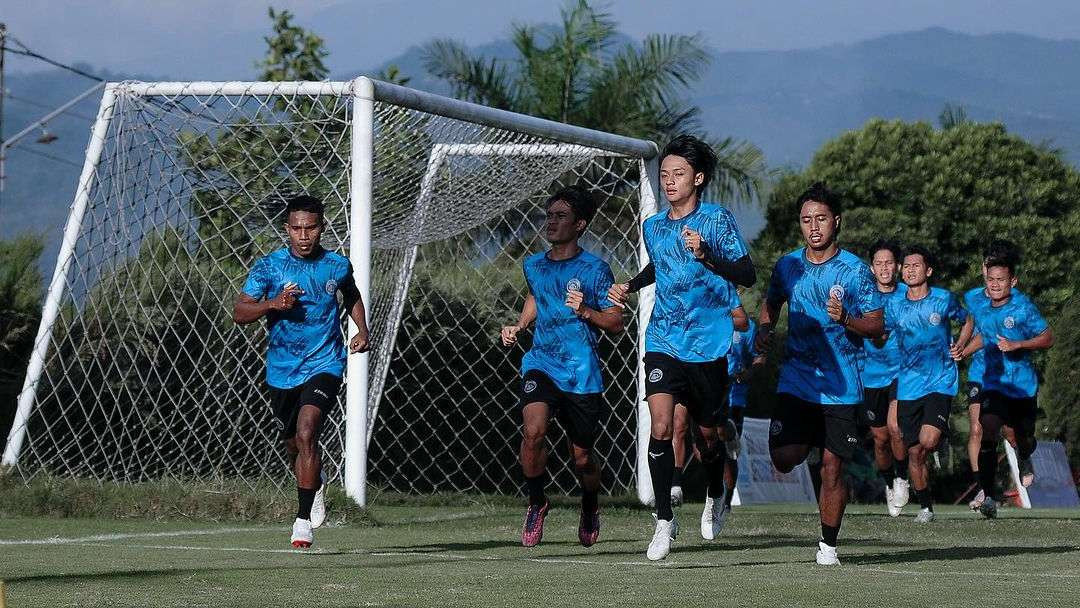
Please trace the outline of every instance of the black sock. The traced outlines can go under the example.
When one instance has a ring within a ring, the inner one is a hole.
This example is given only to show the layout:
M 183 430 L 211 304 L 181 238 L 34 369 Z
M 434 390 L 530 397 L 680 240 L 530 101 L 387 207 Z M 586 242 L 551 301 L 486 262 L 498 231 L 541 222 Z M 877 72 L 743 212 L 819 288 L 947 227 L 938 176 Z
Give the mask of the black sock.
M 682 484 L 683 470 L 685 469 L 676 466 L 673 471 L 672 480 L 672 486 L 681 486 Z
M 299 504 L 296 518 L 301 519 L 310 520 L 312 506 L 317 489 L 309 489 L 297 487 L 298 499 Z
M 649 467 L 657 512 L 658 519 L 669 521 L 673 519 L 670 496 L 671 483 L 674 470 L 674 456 L 671 439 L 663 440 L 650 437 L 648 451 Z
M 878 469 L 878 476 L 883 482 L 886 487 L 891 487 L 894 475 L 894 471 L 892 467 L 884 469 Z
M 995 485 L 996 478 L 997 458 L 996 446 L 993 443 L 988 445 L 984 444 L 980 446 L 979 457 L 979 484 L 981 488 L 985 493 L 987 497 L 994 497 L 996 492 Z
M 830 526 L 823 523 L 821 525 L 821 530 L 822 542 L 829 546 L 833 547 L 837 547 L 837 539 L 840 528 L 840 526 Z
M 726 454 L 724 446 L 721 443 L 718 447 L 718 454 L 709 462 L 704 464 L 708 478 L 707 496 L 716 499 L 723 499 L 725 488 L 724 478 L 726 458 Z
M 545 475 L 542 473 L 535 477 L 525 477 L 525 483 L 530 505 L 541 505 L 548 501 L 545 492 Z
M 894 463 L 894 467 L 895 477 L 905 480 L 909 479 L 908 478 L 908 471 L 909 473 L 908 462 L 910 461 L 906 458 L 902 460 L 896 460 Z
M 932 494 L 928 487 L 922 490 L 913 490 L 914 497 L 919 503 L 921 508 L 933 510 L 933 505 Z
M 598 492 L 583 489 L 582 492 L 581 507 L 583 512 L 587 513 L 591 513 L 598 510 Z

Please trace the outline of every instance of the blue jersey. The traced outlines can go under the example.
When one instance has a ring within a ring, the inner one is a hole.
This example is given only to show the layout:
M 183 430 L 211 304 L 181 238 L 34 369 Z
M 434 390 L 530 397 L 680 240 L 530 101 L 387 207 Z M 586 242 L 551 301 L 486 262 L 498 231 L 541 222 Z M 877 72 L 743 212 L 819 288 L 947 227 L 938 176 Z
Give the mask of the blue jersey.
M 788 302 L 788 329 L 777 392 L 786 393 L 808 402 L 831 405 L 854 405 L 861 402 L 863 389 L 860 377 L 864 356 L 863 339 L 847 330 L 827 315 L 827 304 L 832 293 L 838 296 L 847 312 L 857 317 L 882 309 L 881 298 L 870 270 L 857 256 L 843 249 L 827 261 L 817 264 L 807 261 L 803 247 L 782 257 L 775 265 L 766 296 L 769 305 L 777 309 Z
M 258 300 L 275 298 L 288 283 L 294 283 L 303 291 L 293 309 L 284 312 L 270 311 L 266 316 L 269 329 L 266 382 L 275 388 L 288 389 L 300 385 L 316 374 L 326 373 L 341 377 L 346 359 L 336 293 L 344 286 L 355 285 L 349 261 L 339 254 L 325 250 L 310 259 L 295 256 L 289 248 L 282 248 L 258 260 L 252 268 L 243 288 L 245 294 Z
M 757 325 L 754 320 L 749 320 L 749 326 L 745 332 L 735 331 L 732 338 L 732 346 L 727 356 L 729 381 L 730 381 L 729 402 L 730 407 L 745 407 L 747 403 L 747 397 L 749 390 L 749 382 L 737 382 L 734 377 L 751 368 L 754 356 L 753 347 L 756 336 Z
M 985 302 L 975 301 L 979 305 L 971 310 L 977 328 L 983 339 L 984 370 L 982 381 L 984 391 L 994 391 L 1013 398 L 1035 397 L 1038 387 L 1038 380 L 1029 349 L 1002 353 L 997 347 L 998 335 L 1010 340 L 1025 340 L 1037 336 L 1046 330 L 1048 326 L 1034 303 L 1027 297 L 1014 290 L 1006 304 L 993 308 L 988 297 Z
M 974 311 L 985 306 L 989 306 L 990 301 L 984 287 L 976 287 L 966 292 L 964 296 L 964 306 L 974 318 Z M 984 352 L 982 348 L 971 353 L 967 381 L 982 384 L 984 369 Z M 1021 292 L 1013 288 L 1010 297 L 1028 299 Z M 977 325 L 971 339 L 980 335 Z M 987 342 L 984 337 L 984 347 Z
M 656 281 L 655 301 L 646 333 L 646 351 L 665 354 L 683 362 L 698 362 L 715 361 L 725 356 L 730 348 L 733 329 L 730 304 L 735 285 L 714 273 L 685 248 L 682 231 L 685 226 L 699 233 L 714 256 L 732 262 L 749 254 L 733 216 L 725 207 L 702 202 L 695 211 L 678 220 L 669 219 L 666 211 L 645 219 L 642 230 L 648 254 L 655 267 Z
M 884 346 L 879 348 L 870 340 L 864 340 L 866 357 L 862 374 L 862 381 L 865 388 L 881 388 L 889 386 L 897 377 L 900 366 L 900 355 L 895 335 L 890 334 Z M 888 293 L 880 292 L 887 316 L 890 301 L 899 298 L 904 298 L 907 291 L 907 286 L 900 282 L 894 291 Z
M 932 287 L 926 297 L 916 300 L 905 297 L 891 300 L 886 309 L 886 327 L 891 336 L 897 337 L 901 360 L 897 389 L 897 399 L 909 401 L 918 399 L 930 393 L 938 393 L 953 396 L 957 393 L 958 377 L 956 364 L 949 351 L 952 338 L 950 322 L 964 323 L 968 314 L 954 294 L 944 289 Z
M 615 306 L 606 296 L 614 280 L 609 264 L 582 249 L 577 255 L 570 259 L 555 261 L 547 257 L 547 253 L 534 254 L 524 261 L 524 273 L 530 291 L 536 302 L 537 315 L 532 347 L 522 359 L 522 374 L 534 370 L 544 373 L 563 391 L 578 394 L 599 393 L 604 390 L 599 359 L 596 348 L 599 330 L 577 316 L 565 303 L 567 292 L 571 290 L 583 292 L 585 306 L 600 311 Z

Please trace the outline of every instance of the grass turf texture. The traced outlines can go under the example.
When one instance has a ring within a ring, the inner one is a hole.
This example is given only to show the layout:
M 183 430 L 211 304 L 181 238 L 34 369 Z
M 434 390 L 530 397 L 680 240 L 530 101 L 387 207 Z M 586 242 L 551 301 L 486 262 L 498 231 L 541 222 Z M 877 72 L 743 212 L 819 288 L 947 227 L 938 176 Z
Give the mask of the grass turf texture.
M 937 520 L 929 525 L 914 524 L 912 507 L 898 519 L 887 518 L 880 507 L 850 507 L 841 534 L 840 567 L 824 568 L 813 564 L 818 528 L 816 512 L 810 507 L 776 506 L 739 508 L 719 540 L 703 542 L 697 532 L 700 504 L 685 505 L 676 511 L 684 526 L 668 560 L 650 564 L 643 555 L 653 527 L 647 510 L 606 505 L 600 543 L 586 550 L 576 540 L 577 510 L 570 502 L 550 511 L 542 544 L 530 550 L 519 546 L 522 506 L 479 499 L 455 505 L 410 504 L 376 505 L 363 516 L 317 530 L 312 551 L 290 550 L 288 523 L 219 523 L 203 521 L 10 516 L 0 521 L 0 579 L 6 580 L 8 607 L 35 606 L 496 606 L 519 605 L 568 606 L 913 606 L 1075 606 L 1080 589 L 1080 511 L 1002 509 L 999 520 L 986 521 L 962 508 L 939 507 Z

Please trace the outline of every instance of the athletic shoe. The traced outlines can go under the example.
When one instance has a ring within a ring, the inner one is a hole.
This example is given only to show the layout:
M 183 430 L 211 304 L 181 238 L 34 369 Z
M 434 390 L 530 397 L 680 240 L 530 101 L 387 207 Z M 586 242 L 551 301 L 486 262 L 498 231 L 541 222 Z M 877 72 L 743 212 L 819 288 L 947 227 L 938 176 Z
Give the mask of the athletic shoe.
M 580 514 L 579 525 L 579 541 L 585 547 L 589 547 L 597 542 L 600 532 L 600 524 L 599 507 L 594 512 L 586 513 L 583 509 Z
M 997 501 L 991 497 L 987 497 L 978 509 L 979 511 L 985 518 L 990 519 L 996 518 L 998 508 Z
M 886 484 L 885 490 L 886 496 L 886 505 L 889 516 L 894 517 L 898 517 L 901 513 L 903 507 L 898 507 L 894 504 L 895 496 L 894 490 Z
M 310 519 L 312 528 L 318 528 L 322 526 L 326 518 L 326 506 L 325 499 L 326 477 L 324 472 L 320 471 L 320 486 L 314 497 L 310 514 Z
M 975 496 L 972 501 L 969 502 L 969 506 L 972 511 L 979 511 L 980 507 L 986 500 L 986 495 L 984 490 L 980 489 Z
M 294 548 L 308 548 L 312 545 L 313 537 L 312 524 L 310 520 L 301 519 L 297 518 L 294 522 L 292 530 L 291 543 Z
M 526 513 L 521 536 L 523 546 L 528 547 L 532 547 L 538 545 L 542 538 L 544 521 L 547 513 L 550 507 L 550 502 L 546 501 L 541 505 L 530 505 Z
M 683 491 L 681 486 L 677 485 L 672 485 L 670 495 L 671 507 L 677 507 L 682 505 L 684 497 Z
M 818 549 L 816 556 L 816 563 L 820 565 L 840 565 L 840 561 L 838 560 L 836 547 L 832 547 L 819 540 Z
M 715 499 L 711 497 L 707 497 L 705 503 L 700 522 L 700 532 L 703 539 L 712 540 L 721 532 L 724 526 L 726 518 L 731 509 L 725 507 L 725 502 L 724 498 Z
M 909 485 L 909 481 L 900 477 L 894 478 L 893 486 L 894 500 L 893 505 L 899 508 L 901 508 L 908 504 L 910 498 Z
M 674 518 L 671 520 L 657 520 L 656 523 L 655 531 L 647 550 L 647 558 L 651 561 L 656 561 L 664 559 L 669 554 L 672 541 L 676 538 L 678 526 Z
M 1033 464 L 1030 458 L 1022 458 L 1018 460 L 1019 477 L 1020 476 L 1022 487 L 1030 487 L 1034 481 L 1035 475 L 1033 468 Z
M 933 511 L 927 508 L 922 508 L 915 518 L 915 523 L 929 523 L 933 521 L 935 516 Z
M 734 421 L 729 418 L 725 425 L 725 433 L 728 438 L 725 442 L 725 447 L 728 459 L 737 460 L 740 450 L 740 441 L 737 428 Z

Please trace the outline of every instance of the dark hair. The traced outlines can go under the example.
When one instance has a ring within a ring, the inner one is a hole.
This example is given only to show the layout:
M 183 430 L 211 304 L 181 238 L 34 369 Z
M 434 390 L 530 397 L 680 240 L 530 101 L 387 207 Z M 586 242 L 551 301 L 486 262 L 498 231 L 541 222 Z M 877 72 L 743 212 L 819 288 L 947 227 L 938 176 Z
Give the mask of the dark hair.
M 703 182 L 695 189 L 699 192 L 703 191 L 711 180 L 718 164 L 718 158 L 715 152 L 709 144 L 697 137 L 686 134 L 681 134 L 670 140 L 664 148 L 660 156 L 661 160 L 672 155 L 684 158 L 696 173 L 702 173 L 704 177 Z
M 590 192 L 583 187 L 574 185 L 562 188 L 547 200 L 545 207 L 549 207 L 557 201 L 563 201 L 570 207 L 574 214 L 575 220 L 584 220 L 587 224 L 591 222 L 597 210 L 597 204 L 595 199 Z
M 802 206 L 808 201 L 813 201 L 826 205 L 834 216 L 841 216 L 842 206 L 839 196 L 827 188 L 823 182 L 815 182 L 799 196 L 796 202 L 796 210 L 797 214 L 801 214 Z
M 902 262 L 901 251 L 900 245 L 894 241 L 887 239 L 879 239 L 872 244 L 868 250 L 868 256 L 872 264 L 874 254 L 881 250 L 887 250 L 893 255 L 894 259 L 898 264 Z
M 324 214 L 324 203 L 319 199 L 309 195 L 295 195 L 285 199 L 286 206 L 285 209 L 286 220 L 291 212 L 307 212 L 316 214 L 323 218 Z
M 1008 266 L 1011 272 L 1019 263 L 1021 255 L 1020 249 L 1014 242 L 1004 239 L 995 239 L 986 246 L 983 252 L 984 263 L 989 267 L 991 259 L 1000 261 L 996 265 L 1003 266 Z
M 1010 254 L 995 256 L 988 256 L 984 262 L 987 269 L 995 267 L 1006 267 L 1009 271 L 1010 275 L 1015 275 L 1015 271 L 1018 261 L 1017 257 L 1014 253 Z
M 905 258 L 911 255 L 918 255 L 922 257 L 925 266 L 929 268 L 934 267 L 935 263 L 933 256 L 927 248 L 921 245 L 915 244 L 907 247 L 904 252 L 903 257 Z

